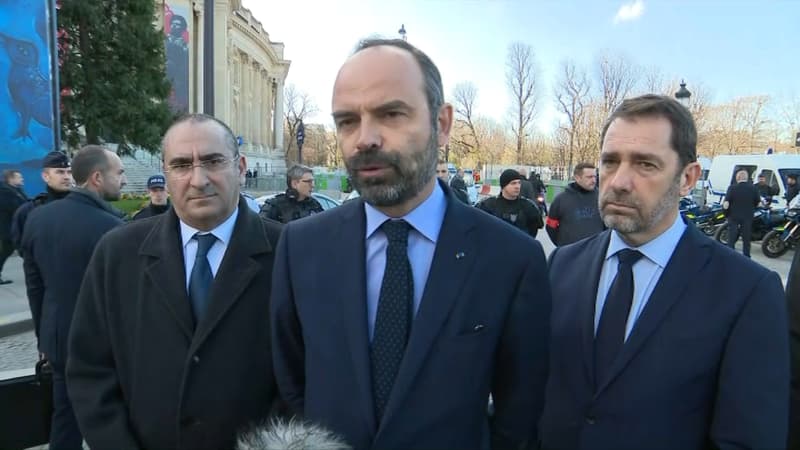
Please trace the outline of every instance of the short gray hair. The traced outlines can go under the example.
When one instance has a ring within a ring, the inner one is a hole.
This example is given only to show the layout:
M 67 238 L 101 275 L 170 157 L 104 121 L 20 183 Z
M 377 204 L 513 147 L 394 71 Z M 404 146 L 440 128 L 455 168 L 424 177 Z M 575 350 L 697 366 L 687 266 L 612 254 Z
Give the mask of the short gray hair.
M 290 167 L 287 171 L 286 178 L 287 188 L 292 188 L 291 183 L 292 181 L 301 179 L 304 174 L 309 173 L 313 174 L 313 170 L 309 167 L 304 165 L 296 164 Z
M 265 426 L 258 428 L 239 437 L 236 450 L 352 450 L 350 446 L 338 436 L 322 427 L 294 419 L 288 422 L 276 419 L 270 422 Z

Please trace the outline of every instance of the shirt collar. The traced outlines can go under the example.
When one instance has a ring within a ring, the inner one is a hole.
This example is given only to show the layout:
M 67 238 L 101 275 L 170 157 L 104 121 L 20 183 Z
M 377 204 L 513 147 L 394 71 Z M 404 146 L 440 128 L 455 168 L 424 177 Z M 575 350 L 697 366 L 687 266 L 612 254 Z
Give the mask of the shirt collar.
M 416 230 L 431 242 L 436 243 L 442 224 L 447 204 L 447 200 L 441 187 L 437 181 L 431 194 L 423 202 L 410 212 L 401 218 L 407 222 Z M 374 233 L 386 220 L 390 220 L 391 218 L 371 205 L 365 202 L 366 224 L 366 239 L 370 238 Z
M 229 217 L 225 221 L 208 233 L 212 234 L 225 245 L 227 246 L 231 238 L 237 217 L 238 217 L 238 205 Z M 182 239 L 182 243 L 184 248 L 196 233 L 204 233 L 190 226 L 181 220 L 179 220 Z
M 673 252 L 681 238 L 687 226 L 678 214 L 672 225 L 660 235 L 654 239 L 635 249 L 639 251 L 645 256 L 663 269 L 665 268 Z M 612 230 L 609 244 L 605 258 L 606 261 L 622 249 L 632 248 L 621 239 L 616 230 Z

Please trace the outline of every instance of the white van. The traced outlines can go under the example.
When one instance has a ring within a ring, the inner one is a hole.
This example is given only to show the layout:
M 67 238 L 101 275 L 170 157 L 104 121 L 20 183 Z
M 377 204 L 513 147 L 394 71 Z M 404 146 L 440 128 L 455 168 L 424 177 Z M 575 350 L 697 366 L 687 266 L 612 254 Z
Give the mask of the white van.
M 750 177 L 751 182 L 756 182 L 759 175 L 764 175 L 768 184 L 779 189 L 779 194 L 773 198 L 773 207 L 786 207 L 786 202 L 784 197 L 787 184 L 786 179 L 788 175 L 792 174 L 800 176 L 800 155 L 776 154 L 761 154 L 759 155 L 723 155 L 715 157 L 712 161 L 707 176 L 707 202 L 717 201 L 726 192 L 728 187 L 735 182 L 735 174 L 740 170 L 746 170 Z

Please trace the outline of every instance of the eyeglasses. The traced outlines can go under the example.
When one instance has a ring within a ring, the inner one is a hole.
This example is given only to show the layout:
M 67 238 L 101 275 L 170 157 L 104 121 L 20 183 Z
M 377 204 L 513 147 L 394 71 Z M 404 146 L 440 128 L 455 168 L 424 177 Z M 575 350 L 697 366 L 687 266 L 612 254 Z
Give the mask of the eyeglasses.
M 299 180 L 299 181 L 310 184 L 314 184 L 315 182 L 315 180 L 313 179 L 303 179 Z
M 175 178 L 183 178 L 189 176 L 193 171 L 195 167 L 199 167 L 210 173 L 214 173 L 222 171 L 228 168 L 230 163 L 236 161 L 241 157 L 238 155 L 232 158 L 224 158 L 220 157 L 202 161 L 198 163 L 180 163 L 167 165 L 164 171 L 166 174 Z

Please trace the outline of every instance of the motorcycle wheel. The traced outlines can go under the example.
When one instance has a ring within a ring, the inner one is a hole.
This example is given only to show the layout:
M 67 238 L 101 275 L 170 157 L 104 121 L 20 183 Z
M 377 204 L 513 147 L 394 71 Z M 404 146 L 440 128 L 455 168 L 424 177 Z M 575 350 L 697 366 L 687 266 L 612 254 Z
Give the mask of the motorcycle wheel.
M 716 227 L 712 224 L 705 224 L 701 226 L 700 225 L 699 229 L 703 234 L 709 237 L 713 237 L 715 233 L 716 229 Z
M 781 239 L 781 233 L 771 229 L 764 237 L 761 245 L 763 254 L 770 258 L 777 258 L 785 254 L 790 249 L 786 242 Z
M 727 224 L 723 224 L 718 226 L 713 236 L 715 240 L 725 245 L 729 244 L 728 243 L 728 229 Z

